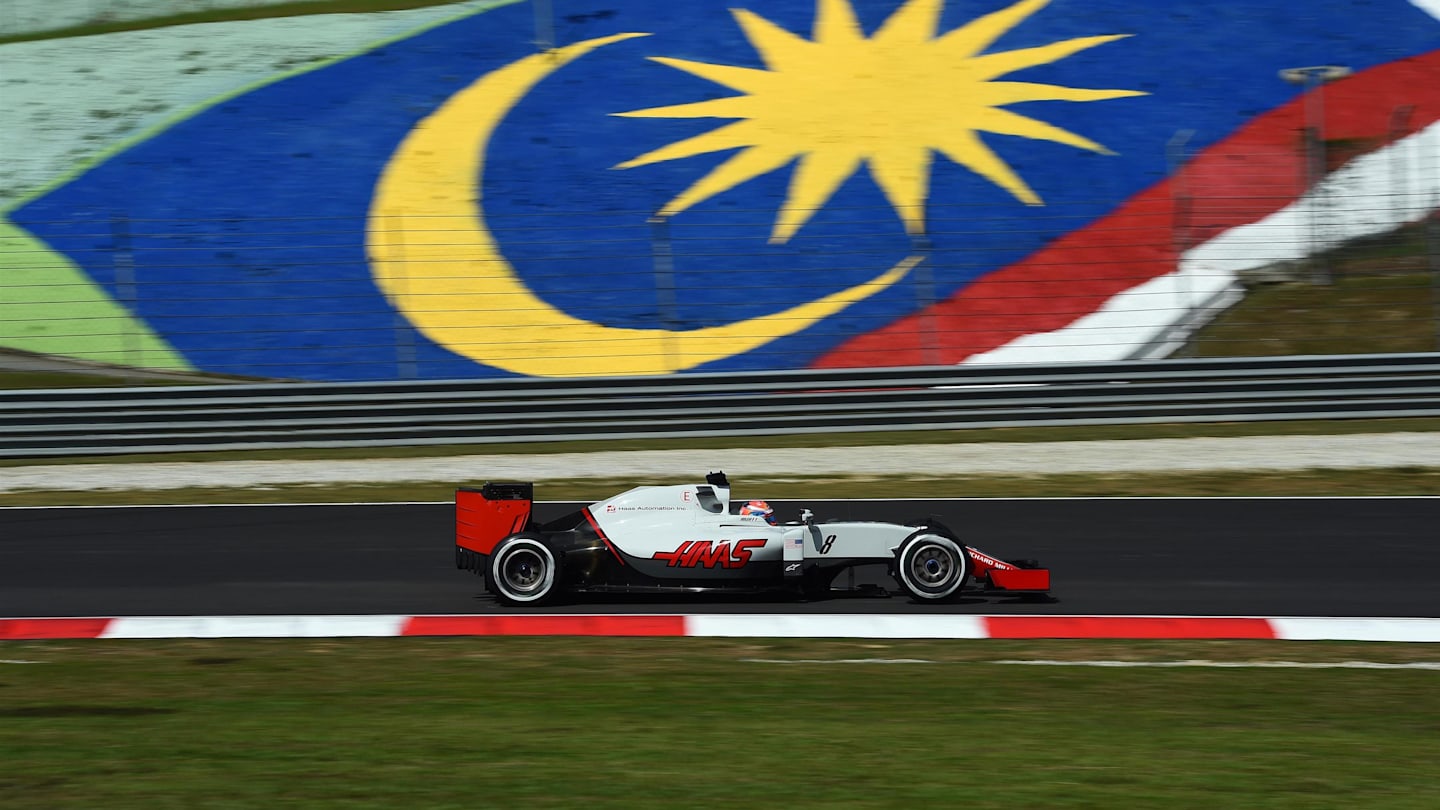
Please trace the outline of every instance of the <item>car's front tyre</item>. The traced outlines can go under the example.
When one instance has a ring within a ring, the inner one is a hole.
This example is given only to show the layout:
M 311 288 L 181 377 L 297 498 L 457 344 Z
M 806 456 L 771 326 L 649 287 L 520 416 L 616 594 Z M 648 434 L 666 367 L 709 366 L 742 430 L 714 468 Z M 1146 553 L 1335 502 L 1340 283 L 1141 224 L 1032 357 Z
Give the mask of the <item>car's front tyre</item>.
M 972 566 L 969 554 L 960 543 L 946 536 L 922 531 L 907 538 L 898 548 L 894 576 L 901 590 L 914 600 L 921 602 L 937 602 L 955 597 L 969 578 Z
M 532 534 L 510 536 L 497 545 L 488 559 L 487 580 L 492 591 L 502 604 L 514 606 L 535 606 L 553 602 L 561 590 L 561 559 L 544 539 Z

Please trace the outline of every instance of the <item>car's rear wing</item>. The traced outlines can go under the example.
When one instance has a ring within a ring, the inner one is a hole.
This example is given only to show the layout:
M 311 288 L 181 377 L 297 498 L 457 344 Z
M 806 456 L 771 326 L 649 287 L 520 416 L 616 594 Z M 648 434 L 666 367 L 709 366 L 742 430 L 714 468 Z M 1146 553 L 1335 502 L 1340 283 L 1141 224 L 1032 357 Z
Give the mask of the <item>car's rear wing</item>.
M 502 539 L 530 528 L 533 499 L 533 484 L 529 482 L 488 482 L 479 488 L 463 487 L 457 489 L 455 495 L 455 534 L 458 557 L 464 557 L 462 550 L 488 556 Z

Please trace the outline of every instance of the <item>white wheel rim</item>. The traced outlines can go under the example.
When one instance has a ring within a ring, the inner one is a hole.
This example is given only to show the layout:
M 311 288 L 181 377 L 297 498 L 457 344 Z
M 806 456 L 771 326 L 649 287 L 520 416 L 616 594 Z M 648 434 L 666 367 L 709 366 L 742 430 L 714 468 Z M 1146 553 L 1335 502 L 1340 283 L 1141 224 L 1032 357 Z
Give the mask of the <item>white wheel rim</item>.
M 503 548 L 497 558 L 492 570 L 496 587 L 509 599 L 520 602 L 533 601 L 542 598 L 549 593 L 554 583 L 555 571 L 554 559 L 549 549 L 539 542 L 526 539 L 515 541 Z
M 923 598 L 934 599 L 949 596 L 961 588 L 968 575 L 965 551 L 954 542 L 940 536 L 928 536 L 915 541 L 904 553 L 899 572 L 911 590 Z

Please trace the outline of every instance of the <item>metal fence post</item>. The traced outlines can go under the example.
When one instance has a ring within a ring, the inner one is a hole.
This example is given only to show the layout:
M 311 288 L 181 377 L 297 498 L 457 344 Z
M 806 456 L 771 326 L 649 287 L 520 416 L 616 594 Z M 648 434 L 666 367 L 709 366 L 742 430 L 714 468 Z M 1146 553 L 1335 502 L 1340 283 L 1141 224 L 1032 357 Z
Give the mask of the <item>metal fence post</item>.
M 1410 133 L 1412 116 L 1415 109 L 1415 105 L 1399 105 L 1392 109 L 1387 140 L 1391 150 L 1390 166 L 1391 172 L 1391 196 L 1396 202 L 1392 209 L 1392 215 L 1399 228 L 1410 220 L 1411 205 L 1408 194 L 1407 169 L 1405 165 L 1405 151 L 1396 147 L 1402 139 Z
M 395 249 L 396 263 L 400 271 L 395 288 L 394 299 L 390 302 L 394 310 L 392 329 L 394 334 L 397 368 L 397 376 L 402 379 L 418 379 L 418 360 L 413 327 L 404 313 L 404 300 L 408 295 L 408 283 L 409 267 L 405 253 L 405 222 L 403 214 L 392 214 L 386 219 L 392 230 Z
M 112 214 L 112 233 L 114 244 L 112 259 L 117 293 L 121 304 L 134 321 L 139 321 L 137 280 L 128 220 L 121 214 Z M 135 329 L 125 328 L 120 336 L 123 364 L 130 368 L 139 368 L 143 366 L 142 348 L 139 343 L 140 338 Z
M 1432 313 L 1434 317 L 1435 343 L 1436 349 L 1440 352 L 1440 188 L 1437 188 L 1433 196 L 1427 201 L 1429 210 L 1424 230 L 1429 272 L 1431 280 L 1432 306 Z M 1424 174 L 1432 179 L 1440 177 L 1440 144 L 1428 154 L 1421 154 L 1420 159 L 1422 170 L 1429 169 Z
M 934 311 L 938 300 L 937 286 L 931 261 L 932 244 L 927 235 L 917 234 L 912 237 L 911 255 L 920 257 L 914 272 L 917 301 L 923 324 L 922 351 L 923 362 L 927 365 L 940 365 L 942 361 L 938 333 L 938 314 Z
M 1177 301 L 1183 312 L 1172 336 L 1180 339 L 1180 346 L 1172 356 L 1187 356 L 1191 353 L 1190 339 L 1194 304 L 1188 277 L 1184 268 L 1184 258 L 1190 246 L 1190 228 L 1192 202 L 1184 170 L 1188 144 L 1195 134 L 1194 130 L 1178 130 L 1166 144 L 1168 171 L 1171 182 L 1172 210 L 1172 246 L 1174 253 L 1174 269 Z
M 666 331 L 666 337 L 664 341 L 667 368 L 671 370 L 680 369 L 680 358 L 676 357 L 673 334 L 680 326 L 677 308 L 677 297 L 674 275 L 675 264 L 672 244 L 668 230 L 668 218 L 659 216 L 649 218 L 652 234 L 652 252 L 657 302 L 660 319 Z
M 1303 86 L 1305 118 L 1304 133 L 1305 167 L 1305 185 L 1310 205 L 1309 228 L 1309 247 L 1312 284 L 1327 285 L 1333 281 L 1329 260 L 1321 235 L 1324 210 L 1327 206 L 1325 127 L 1323 97 L 1324 83 L 1350 75 L 1351 69 L 1345 66 L 1324 65 L 1281 70 L 1280 75 L 1285 81 Z

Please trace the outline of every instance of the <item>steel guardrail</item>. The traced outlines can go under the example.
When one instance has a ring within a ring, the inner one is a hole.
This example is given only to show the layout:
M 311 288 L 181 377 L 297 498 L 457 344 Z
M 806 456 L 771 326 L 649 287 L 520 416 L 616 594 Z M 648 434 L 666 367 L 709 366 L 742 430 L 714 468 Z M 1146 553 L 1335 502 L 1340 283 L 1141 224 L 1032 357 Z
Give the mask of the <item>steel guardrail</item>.
M 656 377 L 410 381 L 361 383 L 295 383 L 0 391 L 0 459 L 193 451 L 547 442 L 565 440 L 743 436 L 995 427 L 1440 416 L 1440 353 L 1269 358 L 1185 359 L 1044 365 L 820 369 L 691 374 Z

